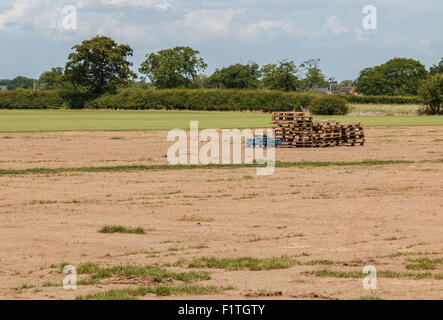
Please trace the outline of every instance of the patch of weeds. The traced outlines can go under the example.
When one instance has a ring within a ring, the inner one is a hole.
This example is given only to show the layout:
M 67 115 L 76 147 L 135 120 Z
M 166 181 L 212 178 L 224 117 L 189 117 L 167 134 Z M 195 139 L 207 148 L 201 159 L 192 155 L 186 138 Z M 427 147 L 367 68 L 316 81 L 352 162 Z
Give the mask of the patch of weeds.
M 47 281 L 43 283 L 42 287 L 53 287 L 62 286 L 62 282 L 53 282 Z
M 115 226 L 105 226 L 100 230 L 98 231 L 101 233 L 118 233 L 137 234 L 146 234 L 146 232 L 143 228 L 139 227 L 135 228 L 126 228 L 128 227 L 113 225 Z
M 261 237 L 256 235 L 252 235 L 252 238 L 247 241 L 249 242 L 255 242 L 267 240 L 277 240 L 291 238 L 300 237 L 304 237 L 304 235 L 300 233 L 292 233 L 288 234 L 284 234 L 279 236 L 273 237 Z
M 429 245 L 429 243 L 425 242 L 419 242 L 421 243 L 412 244 L 407 246 L 406 249 L 409 249 L 414 247 L 419 246 Z
M 226 290 L 232 290 L 234 287 L 202 286 L 203 285 L 195 285 L 191 286 L 174 286 L 140 287 L 135 289 L 131 288 L 110 290 L 105 292 L 93 294 L 89 294 L 85 296 L 78 296 L 76 300 L 134 300 L 140 296 L 144 296 L 148 294 L 153 294 L 159 296 L 186 295 L 206 295 L 220 293 Z
M 358 299 L 359 300 L 385 300 L 377 296 L 373 295 L 369 295 L 367 296 L 363 296 Z
M 336 264 L 336 262 L 329 260 L 312 260 L 310 261 L 300 263 L 303 265 L 331 265 Z
M 250 193 L 252 194 L 247 194 L 240 197 L 233 198 L 233 200 L 240 200 L 251 199 L 256 198 L 260 195 L 256 193 Z
M 179 194 L 183 192 L 180 190 L 178 190 L 176 191 L 167 192 L 167 194 L 172 195 Z
M 58 265 L 58 266 L 63 273 L 63 270 L 66 266 L 71 265 L 69 262 L 63 262 Z
M 394 236 L 392 237 L 386 238 L 383 240 L 387 241 L 391 241 L 398 240 L 398 238 Z
M 209 280 L 211 275 L 207 272 L 171 272 L 163 268 L 155 266 L 145 266 L 125 265 L 109 267 L 100 267 L 97 265 L 89 262 L 81 265 L 77 268 L 78 274 L 90 274 L 91 279 L 99 279 L 110 278 L 114 276 L 153 277 L 154 281 L 161 282 L 167 279 L 172 279 L 185 282 L 189 282 L 203 280 Z
M 207 257 L 195 258 L 188 263 L 188 268 L 212 268 L 229 270 L 233 271 L 240 270 L 245 270 L 256 271 L 278 269 L 286 269 L 298 264 L 300 263 L 296 259 L 285 256 L 280 257 L 268 258 L 254 258 L 250 257 L 230 258 L 223 258 Z
M 253 176 L 247 175 L 246 175 L 241 178 L 245 180 L 250 180 L 254 179 Z
M 18 291 L 25 289 L 35 288 L 35 285 L 24 283 L 20 286 L 12 288 L 13 290 Z
M 437 274 L 433 277 L 438 280 L 443 280 L 443 273 L 438 273 L 440 274 Z
M 360 271 L 337 271 L 325 269 L 321 270 L 317 270 L 312 272 L 312 274 L 318 277 L 324 277 L 345 278 L 362 278 L 368 275 Z M 378 271 L 376 275 L 380 277 L 391 278 L 407 278 L 420 279 L 432 277 L 431 273 L 410 273 L 406 272 L 384 271 Z
M 29 205 L 44 204 L 54 204 L 58 202 L 54 200 L 31 200 L 33 201 L 26 202 L 25 205 Z
M 119 172 L 155 170 L 180 170 L 203 169 L 228 169 L 264 167 L 264 165 L 255 164 L 220 164 L 198 165 L 135 165 L 121 166 L 99 167 L 55 168 L 39 168 L 17 169 L 0 169 L 0 175 L 42 174 L 53 174 L 75 172 Z M 370 166 L 383 165 L 406 164 L 411 164 L 415 161 L 401 160 L 364 160 L 366 161 L 348 162 L 282 162 L 276 161 L 275 166 L 279 168 L 302 167 L 302 168 L 317 167 L 340 166 Z M 233 181 L 231 178 L 226 181 Z
M 413 262 L 413 264 L 407 264 L 406 267 L 409 270 L 436 270 L 438 265 L 443 263 L 443 258 L 441 258 L 431 259 L 426 257 L 426 258 L 409 259 L 406 261 L 411 262 Z
M 198 215 L 193 215 L 189 216 L 185 215 L 178 220 L 178 221 L 191 222 L 213 222 L 215 219 L 211 217 L 206 217 Z
M 201 244 L 197 245 L 189 246 L 188 249 L 204 249 L 209 247 L 205 244 Z
M 91 262 L 87 262 L 78 266 L 77 270 L 78 274 L 92 274 L 98 272 L 100 268 L 97 264 Z
M 110 137 L 110 140 L 123 140 L 124 138 L 125 137 L 120 137 L 114 136 L 116 137 Z

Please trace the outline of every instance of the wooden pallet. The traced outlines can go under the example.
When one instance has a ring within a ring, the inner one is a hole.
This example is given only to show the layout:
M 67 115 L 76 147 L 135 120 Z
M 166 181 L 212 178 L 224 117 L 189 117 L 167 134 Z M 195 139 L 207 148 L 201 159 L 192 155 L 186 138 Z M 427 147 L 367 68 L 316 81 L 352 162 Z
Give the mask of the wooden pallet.
M 281 148 L 301 148 L 324 147 L 345 146 L 364 145 L 365 139 L 364 130 L 360 123 L 341 124 L 340 122 L 331 120 L 316 121 L 312 121 L 312 115 L 301 112 L 272 112 L 272 124 L 275 124 L 274 131 L 274 137 L 283 141 Z

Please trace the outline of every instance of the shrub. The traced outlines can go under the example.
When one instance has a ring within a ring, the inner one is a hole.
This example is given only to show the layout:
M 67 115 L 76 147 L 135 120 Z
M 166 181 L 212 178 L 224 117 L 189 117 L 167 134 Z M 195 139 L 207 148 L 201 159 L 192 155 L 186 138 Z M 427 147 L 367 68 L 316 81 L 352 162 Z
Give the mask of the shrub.
M 335 95 L 324 95 L 318 97 L 313 100 L 309 108 L 312 113 L 318 115 L 339 115 L 346 114 L 349 110 L 346 99 L 342 97 Z
M 426 114 L 439 114 L 443 112 L 443 74 L 436 74 L 423 82 L 419 90 L 419 95 L 424 99 L 425 108 L 421 111 Z
M 60 108 L 65 105 L 63 98 L 61 96 L 59 91 L 55 90 L 35 90 L 37 91 L 22 89 L 15 89 L 17 90 L 0 92 L 0 109 L 39 109 Z
M 419 104 L 423 102 L 422 98 L 418 96 L 385 96 L 387 95 L 373 96 L 369 95 L 367 96 L 345 95 L 342 96 L 349 102 L 352 103 L 367 104 L 371 103 L 372 104 Z
M 300 111 L 304 108 L 308 107 L 312 101 L 319 94 L 309 93 L 287 93 L 279 91 L 208 89 L 177 89 L 155 90 L 146 90 L 135 88 L 121 90 L 117 95 L 104 95 L 85 104 L 87 108 L 124 109 L 163 109 L 213 111 L 261 111 L 265 112 L 278 111 Z
M 87 101 L 93 98 L 93 96 L 87 92 L 76 89 L 70 88 L 65 88 L 60 90 L 60 95 L 63 99 L 65 102 L 66 106 L 67 106 L 72 109 L 80 109 L 84 108 Z

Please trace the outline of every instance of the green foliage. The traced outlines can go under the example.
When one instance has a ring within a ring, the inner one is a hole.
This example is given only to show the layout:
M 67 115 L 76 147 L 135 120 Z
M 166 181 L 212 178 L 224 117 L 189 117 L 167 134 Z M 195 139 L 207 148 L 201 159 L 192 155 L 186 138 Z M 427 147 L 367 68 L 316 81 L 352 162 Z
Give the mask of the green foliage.
M 162 285 L 162 286 L 149 287 L 143 286 L 136 288 L 113 289 L 103 292 L 76 297 L 76 300 L 136 300 L 140 296 L 144 296 L 148 294 L 154 294 L 158 296 L 185 295 L 207 295 L 217 293 L 221 293 L 226 290 L 231 290 L 233 287 L 226 287 L 208 286 L 196 285 L 166 286 Z
M 297 74 L 299 70 L 298 69 L 293 61 L 283 60 L 279 61 L 279 65 L 275 64 L 269 64 L 262 67 L 261 72 L 263 77 L 262 80 L 265 88 L 272 89 L 287 91 L 296 91 L 298 84 L 298 78 Z
M 47 71 L 41 74 L 40 78 L 39 79 L 39 87 L 43 89 L 55 89 L 63 87 L 63 68 L 59 67 L 55 68 L 52 68 L 51 71 Z
M 320 59 L 311 59 L 307 61 L 300 65 L 300 67 L 305 76 L 305 77 L 302 81 L 304 89 L 309 89 L 317 87 L 322 87 L 329 86 L 325 76 L 322 72 L 319 66 Z
M 86 104 L 87 108 L 128 109 L 139 110 L 148 109 L 189 110 L 212 111 L 263 111 L 267 112 L 276 111 L 300 111 L 304 108 L 307 108 L 318 94 L 310 93 L 288 93 L 277 91 L 240 90 L 200 89 L 176 89 L 154 90 L 144 90 L 131 88 L 122 91 L 115 95 L 104 95 Z
M 119 226 L 113 225 L 115 226 L 105 226 L 100 230 L 98 231 L 101 233 L 118 233 L 137 234 L 146 234 L 145 230 L 144 229 L 140 227 L 134 228 L 128 228 L 123 226 Z
M 356 81 L 356 88 L 358 92 L 361 92 L 367 95 L 416 95 L 422 81 L 426 79 L 428 73 L 424 65 L 417 61 L 412 59 L 400 58 L 396 58 L 390 60 L 382 65 L 371 68 L 366 68 L 361 71 L 359 77 Z
M 402 96 L 372 95 L 365 95 L 361 96 L 353 95 L 342 95 L 346 100 L 351 103 L 368 104 L 419 104 L 423 102 L 422 98 L 418 96 Z
M 430 71 L 429 69 L 431 75 L 442 74 L 443 72 L 443 57 L 440 62 L 437 64 L 430 67 Z
M 260 76 L 259 65 L 252 61 L 246 64 L 242 64 L 238 63 L 221 69 L 217 69 L 208 79 L 208 85 L 213 88 L 243 89 L 253 89 L 259 87 L 259 78 Z
M 10 90 L 19 89 L 17 88 L 32 89 L 34 86 L 35 80 L 33 79 L 28 78 L 21 76 L 19 76 L 9 81 L 7 85 L 7 89 Z
M 182 281 L 187 283 L 196 281 L 207 280 L 211 278 L 209 273 L 204 271 L 200 272 L 173 272 L 157 266 L 153 266 L 121 265 L 109 267 L 101 267 L 96 264 L 89 262 L 80 265 L 77 270 L 80 274 L 89 274 L 92 279 L 103 279 L 117 276 L 136 277 L 152 277 L 157 282 L 162 282 L 168 279 L 173 279 L 178 281 Z
M 87 101 L 91 99 L 95 98 L 95 94 L 89 92 L 84 88 L 77 88 L 67 82 L 62 89 L 58 91 L 60 95 L 63 99 L 66 105 L 67 106 L 72 109 L 79 109 L 84 108 Z
M 136 78 L 136 74 L 129 69 L 133 64 L 126 59 L 133 54 L 132 48 L 127 45 L 119 45 L 113 40 L 107 37 L 101 36 L 97 36 L 89 40 L 85 40 L 79 45 L 72 47 L 75 51 L 69 55 L 65 70 L 65 79 L 73 83 L 75 87 L 81 87 L 85 88 L 87 92 L 98 96 L 99 95 L 108 92 L 115 92 L 118 87 L 127 87 L 128 81 L 131 77 Z
M 347 105 L 347 101 L 343 97 L 336 95 L 321 95 L 314 99 L 311 104 L 309 108 L 312 114 L 321 115 L 343 115 L 349 112 L 349 106 Z
M 21 89 L 17 89 L 10 91 L 0 91 L 0 109 L 39 109 L 60 108 L 65 105 L 63 98 L 61 96 L 59 91 L 53 90 L 35 90 L 37 91 Z
M 443 111 L 443 74 L 439 73 L 441 74 L 436 74 L 423 82 L 419 90 L 419 94 L 423 99 L 426 106 L 423 111 L 427 114 L 441 114 Z
M 8 84 L 11 80 L 7 79 L 0 79 L 0 86 L 7 86 Z
M 213 268 L 230 270 L 234 271 L 241 270 L 246 270 L 255 271 L 279 269 L 286 269 L 298 264 L 300 263 L 293 258 L 285 256 L 280 257 L 266 258 L 241 257 L 239 258 L 225 258 L 207 257 L 195 258 L 188 263 L 189 268 Z
M 139 72 L 147 76 L 157 88 L 161 89 L 170 88 L 189 87 L 191 83 L 197 76 L 198 71 L 204 70 L 207 66 L 203 59 L 198 56 L 199 52 L 189 47 L 173 47 L 175 48 L 161 50 L 156 53 L 152 53 L 148 55 L 146 60 L 142 63 Z

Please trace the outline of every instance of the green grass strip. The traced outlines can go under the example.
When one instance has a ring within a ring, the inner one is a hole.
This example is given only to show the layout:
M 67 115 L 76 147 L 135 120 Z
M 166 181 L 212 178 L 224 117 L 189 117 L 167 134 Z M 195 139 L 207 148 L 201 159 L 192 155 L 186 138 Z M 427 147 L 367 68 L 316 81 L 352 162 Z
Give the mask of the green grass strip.
M 189 282 L 205 280 L 209 280 L 211 275 L 207 272 L 173 272 L 157 266 L 147 266 L 125 265 L 109 267 L 101 267 L 93 263 L 89 262 L 80 265 L 77 269 L 78 274 L 89 274 L 92 279 L 101 279 L 110 278 L 115 276 L 136 277 L 152 277 L 157 282 L 161 282 L 166 279 L 173 279 L 178 281 Z
M 139 227 L 135 228 L 126 228 L 128 227 L 113 225 L 115 226 L 105 226 L 101 229 L 98 231 L 101 233 L 118 233 L 137 234 L 146 234 L 146 232 L 143 228 Z
M 206 295 L 223 292 L 223 291 L 232 289 L 231 287 L 223 288 L 225 287 L 210 286 L 194 285 L 190 286 L 185 285 L 181 286 L 177 286 L 173 287 L 167 286 L 145 287 L 141 287 L 133 289 L 131 288 L 119 289 L 115 289 L 99 293 L 84 295 L 86 296 L 78 296 L 75 300 L 136 300 L 140 296 L 144 296 L 148 294 L 154 294 L 158 296 L 187 295 Z
M 317 277 L 324 277 L 345 278 L 362 278 L 368 275 L 360 271 L 337 271 L 333 270 L 323 269 L 321 270 L 316 270 L 311 273 Z M 391 271 L 377 271 L 377 276 L 387 278 L 402 278 L 423 279 L 432 277 L 432 274 L 428 272 L 424 273 L 401 272 Z
M 0 169 L 0 175 L 12 175 L 35 174 L 54 174 L 61 173 L 90 172 L 98 173 L 103 172 L 118 172 L 141 171 L 172 170 L 206 169 L 219 169 L 256 168 L 265 167 L 265 166 L 253 163 L 255 164 L 220 164 L 198 165 L 140 165 L 118 166 L 90 167 L 77 167 L 55 168 L 39 168 L 17 169 Z M 416 163 L 413 161 L 399 160 L 364 160 L 366 161 L 346 162 L 275 162 L 275 168 L 304 167 L 316 167 L 339 166 L 361 166 L 382 165 L 405 164 L 409 164 Z

